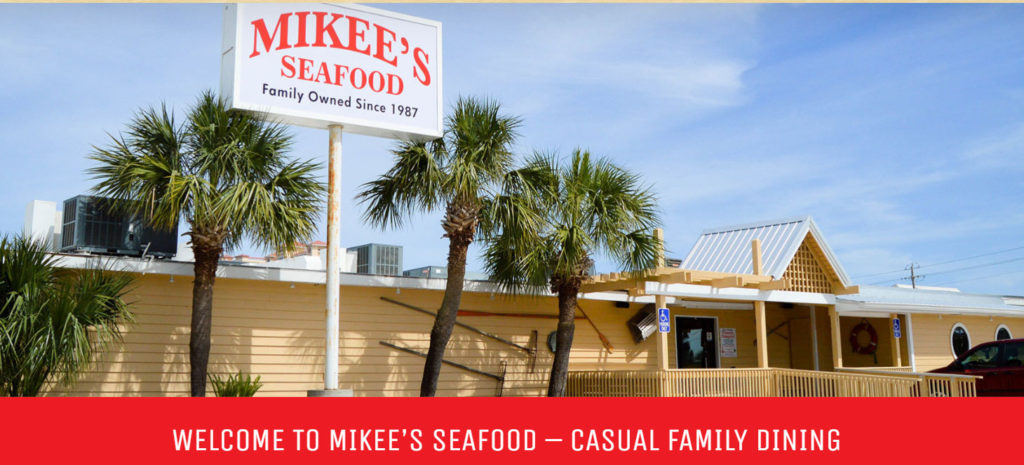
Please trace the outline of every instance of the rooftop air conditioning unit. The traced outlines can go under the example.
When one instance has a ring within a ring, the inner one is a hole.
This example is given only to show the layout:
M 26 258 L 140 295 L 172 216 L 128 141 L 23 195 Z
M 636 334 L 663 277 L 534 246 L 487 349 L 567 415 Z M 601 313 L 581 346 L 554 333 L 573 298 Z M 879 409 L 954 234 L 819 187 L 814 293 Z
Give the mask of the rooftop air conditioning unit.
M 159 230 L 146 226 L 139 217 L 111 212 L 108 199 L 94 196 L 79 195 L 65 200 L 63 210 L 63 220 L 60 252 L 85 253 L 131 256 L 152 256 L 158 258 L 170 258 L 175 255 L 177 244 L 177 225 L 172 231 Z
M 348 249 L 356 252 L 357 256 L 356 267 L 356 273 L 363 274 L 397 276 L 402 276 L 403 250 L 402 246 L 378 244 L 366 244 Z

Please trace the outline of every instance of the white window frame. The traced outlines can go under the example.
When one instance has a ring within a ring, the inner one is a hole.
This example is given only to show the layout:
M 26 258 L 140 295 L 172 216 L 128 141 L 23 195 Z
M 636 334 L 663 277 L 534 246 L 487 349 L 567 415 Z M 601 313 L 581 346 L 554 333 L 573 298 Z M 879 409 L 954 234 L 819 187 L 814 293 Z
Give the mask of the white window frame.
M 973 346 L 970 333 L 968 329 L 963 323 L 958 322 L 953 325 L 950 331 L 949 338 L 951 352 L 955 359 L 957 359 L 963 354 L 956 354 L 953 343 L 953 336 L 957 327 L 962 328 L 967 336 L 968 346 L 968 352 Z
M 1009 339 L 1013 339 L 1014 337 L 1011 330 L 1010 329 L 1006 324 L 999 324 L 995 330 L 994 335 L 994 340 L 999 340 L 998 337 L 999 332 L 1001 329 L 1005 329 L 1009 335 Z

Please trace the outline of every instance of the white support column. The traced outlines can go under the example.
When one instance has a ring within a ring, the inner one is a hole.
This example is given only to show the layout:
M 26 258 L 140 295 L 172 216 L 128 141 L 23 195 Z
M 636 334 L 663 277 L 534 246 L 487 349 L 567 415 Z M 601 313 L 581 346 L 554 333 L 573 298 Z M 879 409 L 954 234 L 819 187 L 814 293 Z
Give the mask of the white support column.
M 338 390 L 338 378 L 340 315 L 340 221 L 341 199 L 342 143 L 342 125 L 333 124 L 329 126 L 329 166 L 328 187 L 329 191 L 327 221 L 327 253 L 326 276 L 326 325 L 324 390 Z
M 908 352 L 907 356 L 909 360 L 912 371 L 917 372 L 916 358 L 915 354 L 912 324 L 912 317 L 909 312 L 905 314 L 906 318 L 904 330 L 906 334 Z

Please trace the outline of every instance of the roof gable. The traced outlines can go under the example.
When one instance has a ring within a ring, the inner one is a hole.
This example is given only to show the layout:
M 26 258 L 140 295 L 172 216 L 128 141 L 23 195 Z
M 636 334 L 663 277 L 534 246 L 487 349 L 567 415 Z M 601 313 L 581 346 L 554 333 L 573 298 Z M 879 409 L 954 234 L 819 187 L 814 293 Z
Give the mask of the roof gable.
M 712 229 L 704 231 L 679 267 L 686 269 L 744 274 L 752 274 L 751 240 L 761 239 L 763 274 L 780 278 L 786 272 L 805 239 L 810 236 L 825 262 L 820 265 L 831 270 L 842 286 L 850 286 L 849 279 L 811 217 L 807 216 Z

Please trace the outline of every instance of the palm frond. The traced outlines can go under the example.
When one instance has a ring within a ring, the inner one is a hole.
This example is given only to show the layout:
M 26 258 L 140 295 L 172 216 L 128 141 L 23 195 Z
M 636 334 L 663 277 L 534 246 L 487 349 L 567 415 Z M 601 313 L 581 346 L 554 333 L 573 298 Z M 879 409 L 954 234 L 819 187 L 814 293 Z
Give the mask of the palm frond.
M 361 186 L 361 191 L 357 196 L 359 203 L 364 206 L 363 221 L 382 229 L 399 228 L 410 215 L 421 211 L 426 212 L 433 211 L 450 199 L 444 190 L 446 176 L 442 144 L 430 142 L 409 142 L 401 142 L 392 152 L 395 161 L 393 166 L 382 176 Z

